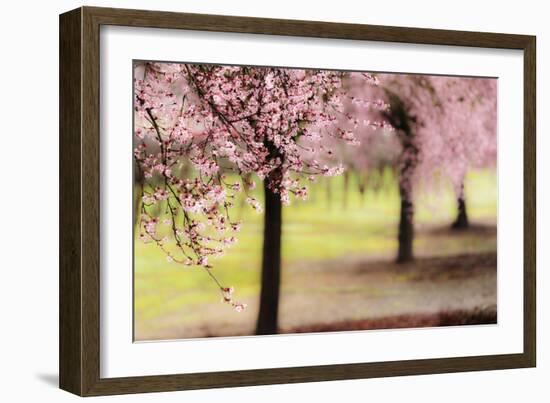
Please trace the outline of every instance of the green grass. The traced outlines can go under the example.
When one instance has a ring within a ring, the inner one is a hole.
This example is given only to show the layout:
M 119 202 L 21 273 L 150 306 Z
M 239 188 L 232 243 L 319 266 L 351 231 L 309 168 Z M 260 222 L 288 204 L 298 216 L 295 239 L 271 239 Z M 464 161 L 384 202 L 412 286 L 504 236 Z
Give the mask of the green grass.
M 357 257 L 392 259 L 397 247 L 397 228 L 399 213 L 399 199 L 395 179 L 387 172 L 379 191 L 367 190 L 362 196 L 358 190 L 357 177 L 350 177 L 347 204 L 344 208 L 344 181 L 342 177 L 324 179 L 310 186 L 310 198 L 306 201 L 294 200 L 283 212 L 283 283 L 299 292 L 301 285 L 293 283 L 293 277 L 284 269 L 304 262 L 314 269 L 316 262 L 337 259 L 347 259 Z M 135 240 L 135 321 L 137 330 L 148 332 L 171 325 L 165 322 L 185 306 L 198 306 L 218 301 L 220 296 L 215 286 L 204 270 L 194 267 L 186 268 L 167 262 L 165 255 L 154 244 L 145 244 Z M 243 227 L 238 236 L 238 242 L 221 257 L 211 260 L 216 275 L 223 284 L 235 286 L 237 298 L 251 298 L 258 295 L 261 258 L 263 217 L 247 206 L 241 207 L 238 202 L 230 214 L 243 220 Z M 496 210 L 497 190 L 495 173 L 488 171 L 477 171 L 469 173 L 466 184 L 468 214 L 472 222 L 496 223 Z M 433 235 L 419 229 L 415 242 L 415 252 L 433 255 L 446 255 L 496 249 L 495 240 L 485 241 L 478 235 Z M 417 228 L 450 225 L 456 213 L 456 202 L 451 186 L 445 186 L 443 190 L 435 193 L 428 190 L 420 191 L 416 204 L 415 221 Z M 202 320 L 200 311 L 189 310 L 180 321 L 185 322 Z M 330 185 L 331 197 L 327 198 L 327 189 Z M 257 190 L 255 196 L 261 199 L 261 191 Z

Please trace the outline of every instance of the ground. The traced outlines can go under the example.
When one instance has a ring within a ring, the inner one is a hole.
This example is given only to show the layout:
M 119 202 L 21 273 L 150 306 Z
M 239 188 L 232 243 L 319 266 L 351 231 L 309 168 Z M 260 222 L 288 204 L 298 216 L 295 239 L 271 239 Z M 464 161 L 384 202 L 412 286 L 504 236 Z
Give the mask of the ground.
M 474 225 L 467 231 L 454 231 L 449 228 L 457 208 L 451 191 L 444 192 L 436 197 L 420 199 L 416 213 L 415 261 L 405 265 L 394 264 L 399 197 L 392 186 L 360 196 L 356 190 L 351 192 L 345 206 L 338 188 L 342 182 L 334 181 L 331 200 L 327 198 L 324 187 L 318 186 L 307 203 L 296 203 L 284 210 L 283 243 L 283 261 L 279 329 L 282 333 L 448 325 L 465 323 L 494 323 L 496 318 L 496 179 L 493 173 L 481 172 L 470 176 L 467 186 L 470 216 Z M 165 258 L 154 246 L 136 242 L 135 297 L 135 340 L 152 340 L 197 337 L 253 335 L 258 307 L 262 218 L 244 208 L 237 211 L 244 219 L 243 231 L 239 236 L 239 243 L 217 262 L 214 269 L 221 281 L 236 288 L 236 298 L 248 304 L 246 312 L 238 313 L 221 303 L 219 294 L 201 269 L 183 269 L 167 262 Z
M 442 315 L 447 315 L 451 325 L 459 319 L 449 319 L 452 315 L 465 316 L 481 314 L 485 322 L 494 323 L 496 318 L 496 252 L 481 252 L 462 255 L 439 257 L 417 257 L 413 263 L 397 264 L 391 261 L 350 258 L 345 261 L 338 259 L 322 262 L 312 269 L 310 263 L 297 263 L 285 269 L 281 294 L 279 333 L 312 331 L 355 330 L 376 328 L 433 326 L 439 324 Z M 244 313 L 234 313 L 218 302 L 195 304 L 180 307 L 176 312 L 162 319 L 168 325 L 165 329 L 142 336 L 146 339 L 166 339 L 196 337 L 253 335 L 258 304 L 255 298 L 244 298 L 249 307 Z M 481 236 L 495 237 L 494 228 L 480 227 L 455 236 L 471 236 L 475 232 Z M 196 316 L 196 308 L 206 320 L 183 320 Z

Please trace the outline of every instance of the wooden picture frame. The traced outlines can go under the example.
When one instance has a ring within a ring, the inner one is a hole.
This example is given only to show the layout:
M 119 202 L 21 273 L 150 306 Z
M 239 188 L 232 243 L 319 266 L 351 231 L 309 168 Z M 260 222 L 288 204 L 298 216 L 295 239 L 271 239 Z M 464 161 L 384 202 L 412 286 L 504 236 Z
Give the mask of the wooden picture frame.
M 536 364 L 536 312 L 535 308 L 536 210 L 535 114 L 536 108 L 536 48 L 534 36 L 317 22 L 101 8 L 82 7 L 60 15 L 60 346 L 60 388 L 81 396 L 106 395 L 116 394 L 319 381 L 531 367 Z M 524 260 L 523 353 L 496 355 L 282 368 L 115 378 L 100 378 L 100 311 L 99 302 L 100 278 L 99 273 L 100 217 L 99 126 L 100 96 L 99 32 L 102 25 L 108 25 L 310 37 L 508 49 L 518 49 L 524 51 L 524 155 Z

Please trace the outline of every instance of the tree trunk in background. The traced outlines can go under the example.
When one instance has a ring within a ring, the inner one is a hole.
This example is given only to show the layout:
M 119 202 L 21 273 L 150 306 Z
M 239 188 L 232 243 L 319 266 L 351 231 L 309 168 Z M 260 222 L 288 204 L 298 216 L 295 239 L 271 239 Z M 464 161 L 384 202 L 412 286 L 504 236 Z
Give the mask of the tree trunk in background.
M 456 220 L 453 222 L 452 227 L 454 229 L 467 229 L 469 226 L 469 222 L 467 214 L 466 204 L 464 192 L 464 183 L 462 183 L 459 195 L 457 199 L 458 214 Z
M 141 213 L 142 196 L 141 191 L 141 187 L 136 186 L 137 189 L 134 190 L 135 194 L 134 199 L 134 207 L 133 216 L 134 232 L 139 230 L 138 225 L 139 221 L 139 217 Z
M 281 263 L 282 208 L 282 204 L 279 195 L 272 192 L 267 185 L 267 181 L 264 181 L 265 206 L 262 266 L 260 300 L 259 312 L 256 330 L 256 334 L 261 335 L 277 333 L 279 297 L 280 291 Z
M 345 170 L 343 174 L 343 192 L 342 203 L 343 209 L 347 209 L 349 200 L 349 188 L 350 174 L 348 170 Z
M 414 228 L 414 224 L 413 220 L 414 214 L 414 208 L 410 186 L 411 185 L 405 184 L 403 179 L 401 179 L 399 188 L 401 204 L 400 207 L 400 219 L 398 233 L 398 244 L 399 242 L 398 250 L 397 263 L 403 263 L 413 261 L 413 250 Z
M 323 178 L 325 179 L 326 187 L 327 207 L 329 209 L 331 208 L 332 204 L 332 185 L 331 178 L 329 177 L 327 178 Z
M 317 198 L 318 194 L 317 195 L 318 189 L 318 187 L 316 183 L 312 183 L 307 186 L 308 190 L 308 196 L 307 200 L 311 203 L 314 204 L 317 202 Z
M 139 231 L 139 228 L 136 227 L 139 221 L 139 217 L 141 213 L 142 197 L 143 196 L 142 192 L 143 178 L 144 180 L 143 174 L 139 168 L 135 161 L 133 167 L 134 177 L 133 186 L 134 208 L 133 215 L 134 233 L 136 229 Z
M 239 208 L 239 215 L 242 216 L 243 209 L 248 206 L 247 205 L 246 200 L 250 195 L 250 191 L 248 187 L 249 186 L 244 185 L 243 187 L 244 192 L 242 193 L 240 197 Z M 243 175 L 244 182 L 249 183 L 252 179 L 252 175 L 249 173 L 247 173 Z
M 358 183 L 358 190 L 360 194 L 360 201 L 362 207 L 364 205 L 366 189 L 367 185 L 367 174 L 364 174 L 358 173 L 357 179 Z

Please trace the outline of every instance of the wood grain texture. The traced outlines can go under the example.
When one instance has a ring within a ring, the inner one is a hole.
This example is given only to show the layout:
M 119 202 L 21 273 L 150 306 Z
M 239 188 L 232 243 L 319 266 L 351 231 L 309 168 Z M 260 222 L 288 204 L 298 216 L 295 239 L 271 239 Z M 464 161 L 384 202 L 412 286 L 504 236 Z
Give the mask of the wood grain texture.
M 165 28 L 209 31 L 277 35 L 341 39 L 383 41 L 387 42 L 410 43 L 498 48 L 523 49 L 529 36 L 478 32 L 384 26 L 326 22 L 227 16 L 140 10 L 84 7 L 99 23 L 107 25 L 120 25 L 140 27 Z
M 81 258 L 81 174 L 81 94 L 80 90 L 81 76 L 81 32 L 80 28 L 81 10 L 75 10 L 60 16 L 60 32 L 59 111 L 59 170 L 60 189 L 59 220 L 59 260 L 60 264 L 59 283 L 59 323 L 60 329 L 59 352 L 60 388 L 81 395 L 82 359 L 82 317 L 81 294 L 82 275 Z
M 82 8 L 82 97 L 83 107 L 81 112 L 82 116 L 82 201 L 82 232 L 81 236 L 82 240 L 82 331 L 83 355 L 82 388 L 85 394 L 89 394 L 96 384 L 100 373 L 100 260 L 100 129 L 99 125 L 100 107 L 99 89 L 100 85 L 99 76 L 100 72 L 99 63 L 99 24 L 95 22 L 86 8 Z
M 526 42 L 524 49 L 524 356 L 531 366 L 536 366 L 536 41 L 535 37 L 530 37 Z
M 83 7 L 60 16 L 60 387 L 75 394 L 85 396 L 268 384 L 335 380 L 530 367 L 536 363 L 535 279 L 536 229 L 535 82 L 535 40 L 534 36 L 440 30 L 239 17 Z M 524 51 L 524 275 L 524 353 L 516 354 L 318 366 L 121 378 L 100 378 L 100 249 L 100 207 L 99 62 L 99 31 L 101 25 L 113 25 L 328 38 L 512 49 L 520 49 Z

